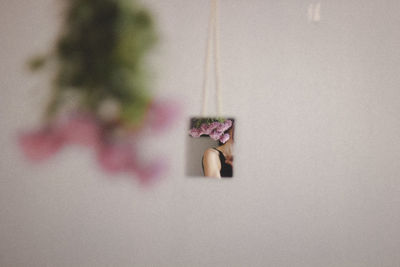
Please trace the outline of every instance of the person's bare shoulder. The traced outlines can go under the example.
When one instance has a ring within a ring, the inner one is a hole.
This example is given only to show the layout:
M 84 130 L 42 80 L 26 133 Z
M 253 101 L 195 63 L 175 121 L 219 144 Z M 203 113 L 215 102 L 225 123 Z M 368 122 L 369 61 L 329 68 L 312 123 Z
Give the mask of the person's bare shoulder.
M 207 159 L 219 159 L 218 151 L 214 150 L 216 149 L 208 148 L 204 153 L 204 158 Z
M 219 152 L 214 149 L 210 148 L 204 152 L 203 163 L 205 176 L 210 177 L 220 178 L 220 170 L 221 166 L 219 158 Z
M 204 152 L 203 163 L 208 166 L 214 166 L 218 168 L 220 168 L 219 152 L 217 150 L 210 148 Z

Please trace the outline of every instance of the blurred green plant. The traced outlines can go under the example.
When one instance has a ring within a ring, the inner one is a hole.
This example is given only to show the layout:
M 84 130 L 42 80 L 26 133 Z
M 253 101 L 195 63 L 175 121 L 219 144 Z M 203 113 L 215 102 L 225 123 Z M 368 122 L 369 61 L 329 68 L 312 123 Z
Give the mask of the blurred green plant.
M 119 121 L 124 124 L 131 125 L 140 124 L 145 116 L 148 105 L 151 99 L 148 89 L 148 82 L 149 78 L 145 60 L 146 56 L 157 40 L 153 20 L 148 11 L 133 0 L 68 0 L 62 32 L 56 44 L 55 49 L 45 56 L 39 56 L 32 59 L 29 63 L 31 70 L 37 70 L 47 66 L 52 60 L 57 69 L 53 82 L 53 93 L 45 113 L 46 119 L 51 119 L 63 104 L 63 92 L 70 90 L 78 91 L 80 95 L 79 108 L 97 114 L 102 102 L 110 99 L 119 104 Z
M 55 72 L 51 97 L 45 112 L 45 123 L 37 129 L 23 133 L 19 136 L 19 143 L 26 156 L 33 161 L 42 161 L 51 157 L 66 145 L 81 145 L 94 149 L 98 163 L 105 172 L 112 173 L 122 172 L 135 174 L 142 183 L 148 183 L 165 171 L 165 164 L 160 158 L 147 162 L 141 159 L 136 144 L 140 142 L 144 135 L 136 135 L 139 131 L 147 129 L 154 133 L 162 131 L 175 119 L 179 112 L 176 103 L 155 100 L 148 89 L 149 76 L 146 63 L 146 56 L 157 41 L 153 19 L 147 11 L 133 0 L 68 0 L 66 8 L 65 18 L 61 34 L 54 49 L 46 55 L 33 58 L 28 64 L 33 71 L 45 68 Z

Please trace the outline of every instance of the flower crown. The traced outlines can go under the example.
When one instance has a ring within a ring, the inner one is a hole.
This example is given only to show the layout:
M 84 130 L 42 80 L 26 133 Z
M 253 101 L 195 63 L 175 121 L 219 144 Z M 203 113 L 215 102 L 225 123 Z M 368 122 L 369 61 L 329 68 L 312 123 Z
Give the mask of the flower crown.
M 223 119 L 203 118 L 200 119 L 192 119 L 192 127 L 189 131 L 190 136 L 197 138 L 203 135 L 208 135 L 214 140 L 218 140 L 223 143 L 226 143 L 230 139 L 230 135 L 224 132 L 233 126 L 233 121 L 229 119 Z

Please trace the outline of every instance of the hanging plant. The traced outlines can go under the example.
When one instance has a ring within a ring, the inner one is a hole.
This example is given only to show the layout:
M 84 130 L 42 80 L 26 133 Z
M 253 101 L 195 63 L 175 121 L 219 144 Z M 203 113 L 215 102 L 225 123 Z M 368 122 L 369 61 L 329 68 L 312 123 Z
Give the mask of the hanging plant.
M 33 161 L 45 160 L 61 149 L 64 145 L 75 144 L 83 145 L 95 149 L 98 161 L 103 169 L 111 173 L 120 172 L 132 172 L 144 182 L 160 174 L 163 164 L 159 162 L 142 163 L 133 144 L 139 139 L 138 131 L 148 128 L 159 132 L 169 125 L 177 113 L 177 109 L 174 103 L 155 101 L 149 90 L 149 77 L 146 64 L 146 57 L 157 40 L 153 19 L 148 11 L 131 0 L 69 0 L 67 4 L 62 31 L 53 51 L 44 56 L 37 57 L 30 61 L 31 70 L 51 68 L 55 73 L 52 85 L 52 94 L 43 116 L 43 125 L 37 130 L 22 134 L 20 138 L 20 143 L 25 154 Z

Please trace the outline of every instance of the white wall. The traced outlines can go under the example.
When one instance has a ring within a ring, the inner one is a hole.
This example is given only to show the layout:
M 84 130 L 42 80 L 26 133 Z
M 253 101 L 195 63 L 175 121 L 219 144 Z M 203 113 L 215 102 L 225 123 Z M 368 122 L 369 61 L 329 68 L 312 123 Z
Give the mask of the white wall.
M 306 16 L 309 1 L 221 0 L 221 63 L 223 83 L 224 113 L 240 121 L 235 134 L 235 178 L 229 180 L 189 179 L 184 176 L 186 126 L 189 116 L 199 115 L 208 1 L 145 0 L 157 15 L 163 42 L 154 58 L 158 78 L 154 87 L 161 95 L 180 98 L 186 106 L 182 121 L 166 135 L 149 140 L 148 156 L 160 154 L 170 158 L 170 173 L 153 188 L 144 189 L 128 176 L 108 177 L 98 170 L 91 151 L 68 148 L 47 163 L 37 166 L 25 162 L 15 144 L 15 132 L 19 129 L 38 124 L 40 109 L 46 101 L 48 86 L 47 78 L 29 74 L 21 68 L 27 57 L 38 51 L 45 51 L 56 36 L 60 18 L 56 0 L 30 0 L 20 1 L 2 0 L 0 4 L 0 80 L 1 84 L 0 111 L 0 171 L 0 266 L 342 266 L 400 266 L 400 222 L 400 105 L 399 0 L 322 0 L 320 24 L 308 24 Z

